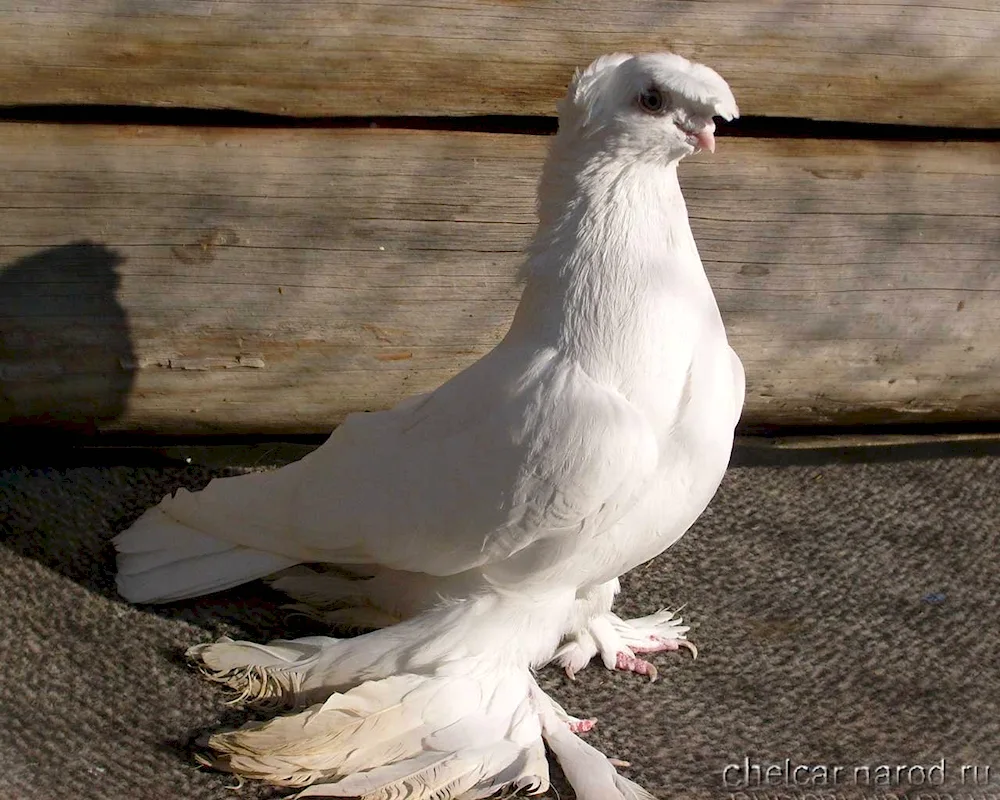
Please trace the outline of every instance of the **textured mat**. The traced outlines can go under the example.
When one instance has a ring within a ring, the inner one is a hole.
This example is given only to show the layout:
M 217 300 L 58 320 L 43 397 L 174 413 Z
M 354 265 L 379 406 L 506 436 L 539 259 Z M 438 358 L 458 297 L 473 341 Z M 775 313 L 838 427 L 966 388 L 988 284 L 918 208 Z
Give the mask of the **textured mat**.
M 946 797 L 939 783 L 943 777 L 953 797 L 1000 797 L 1000 491 L 1000 457 L 733 468 L 706 514 L 677 546 L 628 577 L 618 610 L 630 616 L 681 604 L 702 655 L 654 655 L 662 679 L 655 683 L 590 666 L 572 684 L 553 668 L 543 671 L 540 682 L 572 713 L 600 718 L 589 740 L 610 755 L 633 762 L 625 772 L 662 798 L 835 798 Z M 194 468 L 91 467 L 53 470 L 0 470 L 0 643 L 0 797 L 21 800 L 64 798 L 188 800 L 274 797 L 288 793 L 249 784 L 233 794 L 230 778 L 194 768 L 187 743 L 205 729 L 247 718 L 184 664 L 186 646 L 222 635 L 259 639 L 316 632 L 279 610 L 280 598 L 258 583 L 216 596 L 161 608 L 130 608 L 113 593 L 113 556 L 107 540 L 166 492 L 180 485 L 199 486 L 210 474 Z M 983 785 L 990 766 L 993 786 Z

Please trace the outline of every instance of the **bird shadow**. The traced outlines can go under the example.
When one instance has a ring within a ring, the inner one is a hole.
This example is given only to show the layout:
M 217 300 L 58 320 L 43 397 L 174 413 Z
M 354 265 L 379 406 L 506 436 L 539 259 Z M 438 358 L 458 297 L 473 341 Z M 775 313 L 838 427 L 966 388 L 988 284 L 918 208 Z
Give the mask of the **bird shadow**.
M 35 450 L 44 434 L 94 434 L 103 424 L 121 417 L 134 381 L 134 352 L 127 315 L 117 296 L 120 280 L 117 269 L 125 260 L 117 251 L 87 239 L 42 250 L 13 261 L 0 270 L 0 423 L 6 425 L 5 436 L 7 447 L 29 441 Z

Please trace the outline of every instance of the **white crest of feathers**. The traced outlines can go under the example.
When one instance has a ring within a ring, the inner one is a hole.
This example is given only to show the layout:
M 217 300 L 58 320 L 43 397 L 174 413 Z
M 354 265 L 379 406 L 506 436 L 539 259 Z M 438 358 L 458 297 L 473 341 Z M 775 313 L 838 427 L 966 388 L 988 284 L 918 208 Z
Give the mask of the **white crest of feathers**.
M 675 54 L 665 53 L 639 55 L 616 53 L 599 57 L 583 70 L 577 70 L 565 96 L 559 105 L 560 118 L 584 125 L 594 119 L 602 117 L 608 110 L 605 105 L 620 101 L 622 94 L 635 93 L 646 87 L 650 78 L 659 86 L 683 98 L 692 105 L 704 109 L 708 116 L 719 116 L 726 120 L 738 119 L 739 111 L 733 94 L 727 83 L 715 70 Z M 621 92 L 606 91 L 610 81 L 617 85 Z

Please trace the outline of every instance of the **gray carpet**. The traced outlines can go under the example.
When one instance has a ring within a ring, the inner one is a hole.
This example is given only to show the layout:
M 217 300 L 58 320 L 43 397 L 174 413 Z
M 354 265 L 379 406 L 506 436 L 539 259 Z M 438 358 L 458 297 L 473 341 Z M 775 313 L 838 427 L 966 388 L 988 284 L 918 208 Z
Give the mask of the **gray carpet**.
M 662 678 L 656 683 L 590 666 L 571 684 L 554 669 L 544 670 L 540 681 L 571 712 L 600 718 L 588 739 L 605 752 L 634 764 L 624 772 L 662 798 L 890 797 L 940 791 L 941 766 L 954 797 L 1000 797 L 1000 608 L 997 566 L 1000 537 L 1000 457 L 990 456 L 732 468 L 709 511 L 674 549 L 628 576 L 619 610 L 631 616 L 682 603 L 702 655 L 654 655 Z M 258 583 L 217 596 L 161 608 L 132 608 L 115 597 L 110 537 L 166 492 L 179 485 L 198 486 L 210 476 L 204 468 L 83 467 L 60 469 L 11 468 L 1 471 L 0 626 L 0 796 L 17 800 L 61 798 L 148 799 L 260 798 L 288 793 L 249 784 L 234 795 L 230 778 L 193 767 L 188 741 L 204 729 L 245 720 L 243 711 L 225 706 L 223 694 L 191 672 L 181 657 L 186 646 L 221 635 L 260 639 L 316 632 L 301 620 L 286 621 L 280 598 Z M 992 766 L 992 789 L 976 785 L 972 766 Z M 801 781 L 826 767 L 828 778 L 810 793 Z

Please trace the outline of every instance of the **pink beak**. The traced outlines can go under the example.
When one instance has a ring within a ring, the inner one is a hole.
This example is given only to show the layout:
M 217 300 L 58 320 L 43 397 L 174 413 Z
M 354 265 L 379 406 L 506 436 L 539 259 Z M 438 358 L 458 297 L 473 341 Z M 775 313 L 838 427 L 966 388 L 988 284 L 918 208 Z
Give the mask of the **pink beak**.
M 715 150 L 715 140 L 714 133 L 716 129 L 715 123 L 710 121 L 705 127 L 698 131 L 689 133 L 689 138 L 696 147 L 697 151 L 707 150 L 713 154 Z

